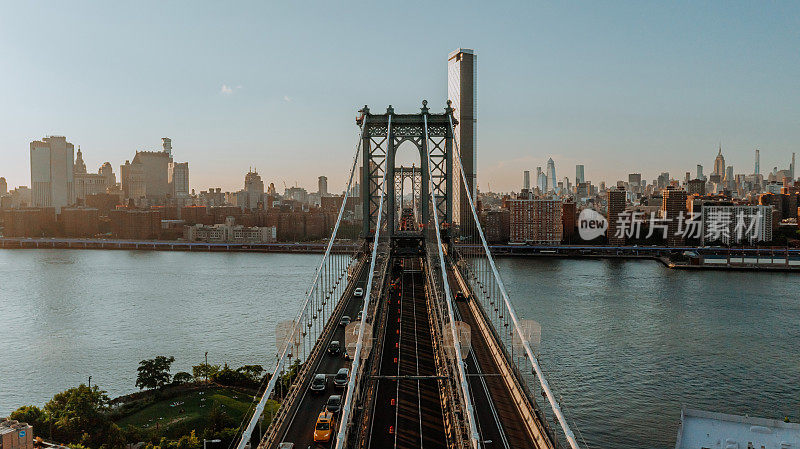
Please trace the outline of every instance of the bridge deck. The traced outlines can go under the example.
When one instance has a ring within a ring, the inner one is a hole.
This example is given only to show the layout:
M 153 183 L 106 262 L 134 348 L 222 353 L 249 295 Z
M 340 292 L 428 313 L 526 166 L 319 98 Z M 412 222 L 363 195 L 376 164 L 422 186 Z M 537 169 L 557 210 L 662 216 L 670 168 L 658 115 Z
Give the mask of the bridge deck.
M 343 395 L 343 389 L 334 387 L 332 379 L 338 370 L 343 367 L 350 368 L 351 362 L 344 359 L 342 355 L 331 355 L 326 351 L 317 362 L 315 368 L 306 383 L 302 386 L 303 390 L 291 416 L 286 424 L 277 432 L 283 436 L 276 441 L 294 442 L 296 448 L 318 447 L 313 438 L 314 428 L 318 415 L 325 407 L 328 397 L 335 394 Z M 353 297 L 353 291 L 356 286 L 363 288 L 369 271 L 368 264 L 363 264 L 347 291 L 342 301 L 347 301 L 340 315 L 330 317 L 331 321 L 337 325 L 336 330 L 322 343 L 326 349 L 331 341 L 338 340 L 344 349 L 345 342 L 343 326 L 337 326 L 343 314 L 355 318 L 362 306 L 363 297 Z M 311 378 L 318 373 L 325 373 L 328 377 L 328 383 L 324 392 L 318 393 L 313 393 L 308 390 Z M 334 427 L 334 434 L 338 429 L 338 420 Z
M 446 443 L 438 381 L 436 375 L 431 332 L 424 287 L 425 277 L 421 270 L 421 261 L 417 258 L 404 258 L 399 292 L 392 291 L 388 300 L 388 315 L 384 338 L 384 346 L 379 375 L 384 376 L 419 376 L 413 379 L 377 378 L 377 398 L 371 421 L 369 448 L 445 448 Z

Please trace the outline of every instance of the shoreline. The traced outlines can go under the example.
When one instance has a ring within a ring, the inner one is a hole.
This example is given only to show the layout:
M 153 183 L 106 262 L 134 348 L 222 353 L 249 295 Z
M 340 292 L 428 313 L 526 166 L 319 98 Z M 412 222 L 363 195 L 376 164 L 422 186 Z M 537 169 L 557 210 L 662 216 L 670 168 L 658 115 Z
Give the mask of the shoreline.
M 680 270 L 800 272 L 800 249 L 780 249 L 781 257 L 764 257 L 764 255 L 775 255 L 775 250 L 770 248 L 700 248 L 640 247 L 572 246 L 568 245 L 547 247 L 543 246 L 527 246 L 489 245 L 495 257 L 530 258 L 590 259 L 607 260 L 619 259 L 628 260 L 650 260 L 659 262 L 666 268 Z M 0 249 L 18 250 L 31 249 L 112 250 L 155 251 L 275 253 L 323 254 L 327 247 L 327 242 L 236 243 L 215 243 L 160 240 L 162 241 L 107 239 L 31 238 L 0 237 Z M 725 259 L 725 263 L 693 263 L 671 260 L 676 251 L 694 251 L 717 260 Z M 332 253 L 351 253 L 360 249 L 363 243 L 351 241 L 334 245 Z M 771 260 L 769 264 L 734 262 L 747 256 Z M 788 254 L 790 257 L 787 262 L 773 262 L 786 260 Z

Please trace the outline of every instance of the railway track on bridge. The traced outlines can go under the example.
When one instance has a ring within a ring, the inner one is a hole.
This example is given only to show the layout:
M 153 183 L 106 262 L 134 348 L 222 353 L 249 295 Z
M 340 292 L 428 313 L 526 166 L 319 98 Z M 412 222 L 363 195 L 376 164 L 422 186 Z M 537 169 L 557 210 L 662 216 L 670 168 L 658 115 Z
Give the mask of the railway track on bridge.
M 435 449 L 447 447 L 443 421 L 439 385 L 433 353 L 433 344 L 421 261 L 416 258 L 404 258 L 399 292 L 392 292 L 388 299 L 384 346 L 379 375 L 387 377 L 378 379 L 377 398 L 371 421 L 371 429 L 368 447 L 376 449 L 389 448 L 426 448 Z

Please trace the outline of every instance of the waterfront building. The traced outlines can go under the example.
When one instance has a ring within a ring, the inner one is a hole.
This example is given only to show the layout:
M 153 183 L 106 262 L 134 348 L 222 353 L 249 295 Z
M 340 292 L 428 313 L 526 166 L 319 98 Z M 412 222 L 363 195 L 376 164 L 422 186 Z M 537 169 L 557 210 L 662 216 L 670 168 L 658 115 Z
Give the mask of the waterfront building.
M 460 48 L 448 54 L 448 100 L 450 100 L 454 118 L 459 123 L 456 127 L 454 137 L 466 179 L 466 183 L 472 198 L 477 198 L 477 88 L 477 56 L 473 49 Z M 460 170 L 457 158 L 453 158 L 453 166 L 450 173 L 454 173 L 452 197 L 454 224 L 466 223 L 471 220 L 470 212 L 471 208 L 463 183 L 458 177 Z
M 681 424 L 678 431 L 675 449 L 714 448 L 718 447 L 747 449 L 764 448 L 792 448 L 800 446 L 800 424 L 784 422 L 779 420 L 695 410 L 683 407 L 681 411 Z M 724 440 L 724 446 L 719 445 Z
M 54 207 L 38 208 L 34 208 L 22 207 L 24 208 L 3 209 L 4 236 L 9 237 L 55 237 L 58 233 L 58 229 L 56 217 L 56 211 Z
M 507 202 L 510 213 L 510 230 L 509 241 L 514 242 L 522 242 L 553 245 L 559 244 L 563 238 L 563 225 L 562 218 L 563 206 L 561 200 L 536 199 L 511 199 Z
M 670 186 L 662 190 L 662 194 L 661 217 L 667 220 L 667 246 L 680 246 L 684 244 L 684 237 L 681 235 L 676 235 L 679 229 L 680 223 L 680 217 L 687 217 L 687 191 Z
M 233 243 L 272 243 L 276 241 L 277 235 L 277 229 L 275 226 L 263 227 L 246 227 L 242 225 L 236 225 L 234 217 L 227 217 L 223 224 L 206 225 L 199 224 L 185 227 L 185 236 L 188 241 L 197 242 L 197 241 L 208 242 Z
M 158 239 L 161 234 L 161 212 L 157 211 L 143 210 L 139 210 L 118 209 L 109 212 L 110 225 L 112 234 L 117 238 L 139 240 L 145 240 Z
M 99 232 L 99 211 L 95 208 L 62 208 L 61 212 L 58 217 L 58 221 L 61 226 L 62 235 L 66 237 L 85 238 L 95 237 Z
M 773 217 L 773 206 L 759 205 L 755 206 L 749 205 L 713 205 L 705 204 L 702 209 L 702 233 L 701 240 L 702 244 L 717 242 L 724 245 L 739 244 L 753 244 L 757 242 L 772 241 Z
M 504 244 L 508 243 L 510 236 L 510 211 L 507 209 L 501 209 L 499 210 L 489 210 L 481 213 L 481 223 L 488 243 L 497 244 Z
M 577 212 L 576 203 L 570 199 L 571 200 L 565 200 L 562 205 L 562 231 L 563 235 L 562 240 L 570 242 L 576 233 L 577 225 Z
M 625 244 L 625 235 L 617 237 L 617 231 L 619 227 L 619 215 L 624 212 L 626 208 L 626 192 L 622 189 L 612 189 L 607 192 L 607 217 L 608 221 L 607 238 L 609 245 L 620 246 Z
M 48 136 L 39 141 L 30 142 L 31 187 L 32 191 L 32 205 L 36 207 L 55 207 L 57 212 L 63 207 L 73 204 L 75 199 L 74 180 L 74 147 L 72 143 L 68 142 L 64 136 Z

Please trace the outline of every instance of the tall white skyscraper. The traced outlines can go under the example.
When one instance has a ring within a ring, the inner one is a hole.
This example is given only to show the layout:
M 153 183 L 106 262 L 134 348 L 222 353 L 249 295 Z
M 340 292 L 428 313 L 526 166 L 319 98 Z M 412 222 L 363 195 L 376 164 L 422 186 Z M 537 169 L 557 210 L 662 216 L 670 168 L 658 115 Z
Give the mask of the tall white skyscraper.
M 74 147 L 72 143 L 67 142 L 65 136 L 48 136 L 39 141 L 30 142 L 32 204 L 36 207 L 55 207 L 58 213 L 61 208 L 73 204 L 75 200 L 74 185 Z
M 546 173 L 547 179 L 546 192 L 551 192 L 555 191 L 556 175 L 553 158 L 549 158 L 547 162 Z
M 477 56 L 472 49 L 459 48 L 448 55 L 448 98 L 454 111 L 454 118 L 459 122 L 456 126 L 454 137 L 460 152 L 460 158 L 467 181 L 467 186 L 474 201 L 476 197 L 477 155 Z M 454 156 L 453 161 L 453 220 L 456 225 L 471 220 L 470 208 L 462 180 L 457 178 L 460 171 L 456 169 L 458 162 Z

